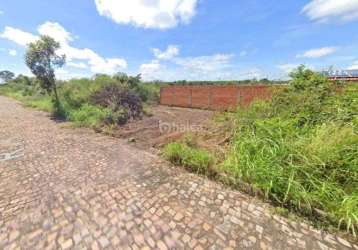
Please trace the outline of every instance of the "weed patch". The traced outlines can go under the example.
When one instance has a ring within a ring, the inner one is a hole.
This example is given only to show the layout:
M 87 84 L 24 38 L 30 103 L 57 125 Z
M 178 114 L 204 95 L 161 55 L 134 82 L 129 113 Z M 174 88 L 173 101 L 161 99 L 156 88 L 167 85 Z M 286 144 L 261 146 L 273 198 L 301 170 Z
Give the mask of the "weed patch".
M 190 146 L 184 143 L 175 142 L 169 144 L 165 146 L 164 150 L 164 154 L 165 158 L 174 164 L 177 165 L 183 166 L 190 171 L 195 172 L 199 174 L 212 175 L 214 172 L 212 168 L 214 163 L 214 159 L 208 151 Z
M 357 111 L 358 89 L 357 85 L 342 87 L 336 86 L 315 73 L 301 68 L 293 76 L 293 81 L 289 88 L 277 94 L 270 103 L 257 103 L 245 110 L 239 110 L 237 114 L 234 138 L 227 158 L 220 169 L 239 183 L 248 183 L 261 190 L 267 199 L 278 205 L 311 217 L 316 217 L 316 211 L 320 211 L 324 214 L 324 218 L 314 218 L 345 230 L 356 236 L 358 225 L 358 156 Z

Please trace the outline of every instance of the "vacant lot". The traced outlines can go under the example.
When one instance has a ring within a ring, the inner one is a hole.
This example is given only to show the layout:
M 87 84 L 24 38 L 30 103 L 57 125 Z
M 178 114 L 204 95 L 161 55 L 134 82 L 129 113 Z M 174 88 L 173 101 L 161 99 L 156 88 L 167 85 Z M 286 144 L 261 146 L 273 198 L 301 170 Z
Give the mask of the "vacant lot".
M 116 136 L 127 139 L 136 145 L 142 148 L 148 148 L 162 145 L 173 140 L 177 139 L 187 132 L 194 132 L 202 130 L 205 126 L 207 122 L 210 122 L 215 112 L 203 110 L 179 108 L 163 106 L 155 106 L 150 109 L 151 115 L 149 116 L 144 116 L 143 119 L 134 121 L 120 127 L 114 132 Z
M 178 169 L 173 169 L 156 156 L 130 146 L 121 140 L 103 136 L 83 129 L 63 129 L 61 125 L 50 119 L 46 113 L 23 108 L 17 102 L 5 97 L 0 97 L 0 126 L 2 154 L 14 153 L 13 157 L 0 160 L 0 248 L 12 249 L 17 247 L 28 248 L 98 248 L 122 249 L 129 246 L 140 248 L 146 246 L 153 249 L 188 248 L 228 247 L 232 248 L 279 249 L 316 249 L 323 248 L 350 249 L 354 246 L 345 240 L 316 230 L 304 223 L 292 223 L 281 217 L 271 215 L 270 207 L 241 193 L 227 189 L 220 185 Z

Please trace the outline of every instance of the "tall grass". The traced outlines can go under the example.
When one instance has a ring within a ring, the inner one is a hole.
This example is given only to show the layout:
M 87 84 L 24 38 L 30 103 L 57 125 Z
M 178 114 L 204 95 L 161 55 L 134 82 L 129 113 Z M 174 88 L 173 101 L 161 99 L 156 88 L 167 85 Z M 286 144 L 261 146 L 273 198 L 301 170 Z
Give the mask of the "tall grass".
M 94 127 L 92 128 L 100 127 L 102 121 L 107 117 L 110 112 L 110 110 L 96 106 L 87 104 L 84 104 L 78 109 L 73 110 L 69 115 L 69 120 L 74 122 L 75 125 L 79 127 Z
M 310 71 L 300 68 L 295 74 L 290 87 L 275 96 L 271 103 L 255 103 L 248 110 L 238 110 L 236 129 L 231 149 L 226 160 L 222 166 L 222 170 L 232 177 L 238 183 L 249 183 L 263 192 L 265 196 L 276 204 L 310 216 L 315 216 L 317 211 L 324 214 L 324 218 L 315 218 L 346 230 L 356 235 L 358 228 L 358 136 L 357 132 L 358 102 L 358 85 L 353 85 L 343 88 L 330 83 L 320 76 Z
M 164 151 L 164 157 L 171 162 L 177 165 L 183 166 L 189 170 L 195 172 L 199 174 L 212 174 L 211 168 L 214 163 L 214 159 L 208 151 L 202 149 L 196 148 L 186 144 L 186 143 L 175 142 L 169 144 L 165 146 Z

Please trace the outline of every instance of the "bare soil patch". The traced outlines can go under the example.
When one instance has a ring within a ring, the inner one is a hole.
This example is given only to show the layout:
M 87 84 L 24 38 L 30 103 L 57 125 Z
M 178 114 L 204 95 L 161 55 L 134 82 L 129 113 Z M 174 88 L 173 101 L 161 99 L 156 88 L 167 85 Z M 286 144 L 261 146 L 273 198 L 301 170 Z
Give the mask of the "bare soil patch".
M 114 132 L 114 136 L 126 139 L 138 147 L 146 149 L 156 147 L 177 139 L 187 132 L 197 132 L 205 129 L 206 125 L 211 121 L 214 115 L 213 111 L 194 109 L 182 108 L 163 106 L 155 106 L 150 109 L 151 115 L 144 116 L 141 120 L 137 120 L 130 122 L 125 125 L 120 127 Z

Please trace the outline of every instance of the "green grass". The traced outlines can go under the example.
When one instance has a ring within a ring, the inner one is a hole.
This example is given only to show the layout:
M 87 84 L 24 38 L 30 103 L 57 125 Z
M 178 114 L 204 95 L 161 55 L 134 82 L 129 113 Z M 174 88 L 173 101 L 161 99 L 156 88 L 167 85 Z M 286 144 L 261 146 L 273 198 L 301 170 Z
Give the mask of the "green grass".
M 49 112 L 53 112 L 54 110 L 51 98 L 47 96 L 43 95 L 32 96 L 30 95 L 24 95 L 24 92 L 22 87 L 17 86 L 17 87 L 8 84 L 6 85 L 0 85 L 0 95 L 2 95 L 10 97 L 15 99 L 23 103 L 25 106 L 38 109 L 44 111 Z
M 29 107 L 34 108 L 47 112 L 51 113 L 55 111 L 54 110 L 53 104 L 51 98 L 47 97 L 42 97 L 44 98 L 27 98 L 23 99 L 24 104 Z
M 185 143 L 174 142 L 169 144 L 165 146 L 164 151 L 164 157 L 168 160 L 174 164 L 178 165 L 183 166 L 189 170 L 195 172 L 199 174 L 212 174 L 212 167 L 214 163 L 214 159 L 208 151 L 190 146 Z
M 71 111 L 68 116 L 70 121 L 72 121 L 76 126 L 81 127 L 100 127 L 101 123 L 101 121 L 103 121 L 110 111 L 109 110 L 92 105 L 84 104 L 86 105 L 81 106 L 81 108 Z
M 249 109 L 237 111 L 237 123 L 231 148 L 225 161 L 220 169 L 233 179 L 235 184 L 248 183 L 261 190 L 265 197 L 275 204 L 339 228 L 356 235 L 358 227 L 358 153 L 357 114 L 358 86 L 354 85 L 345 88 L 338 93 L 326 91 L 299 91 L 292 89 L 280 94 L 270 103 L 252 105 Z M 315 211 L 323 211 L 325 218 L 317 218 Z

